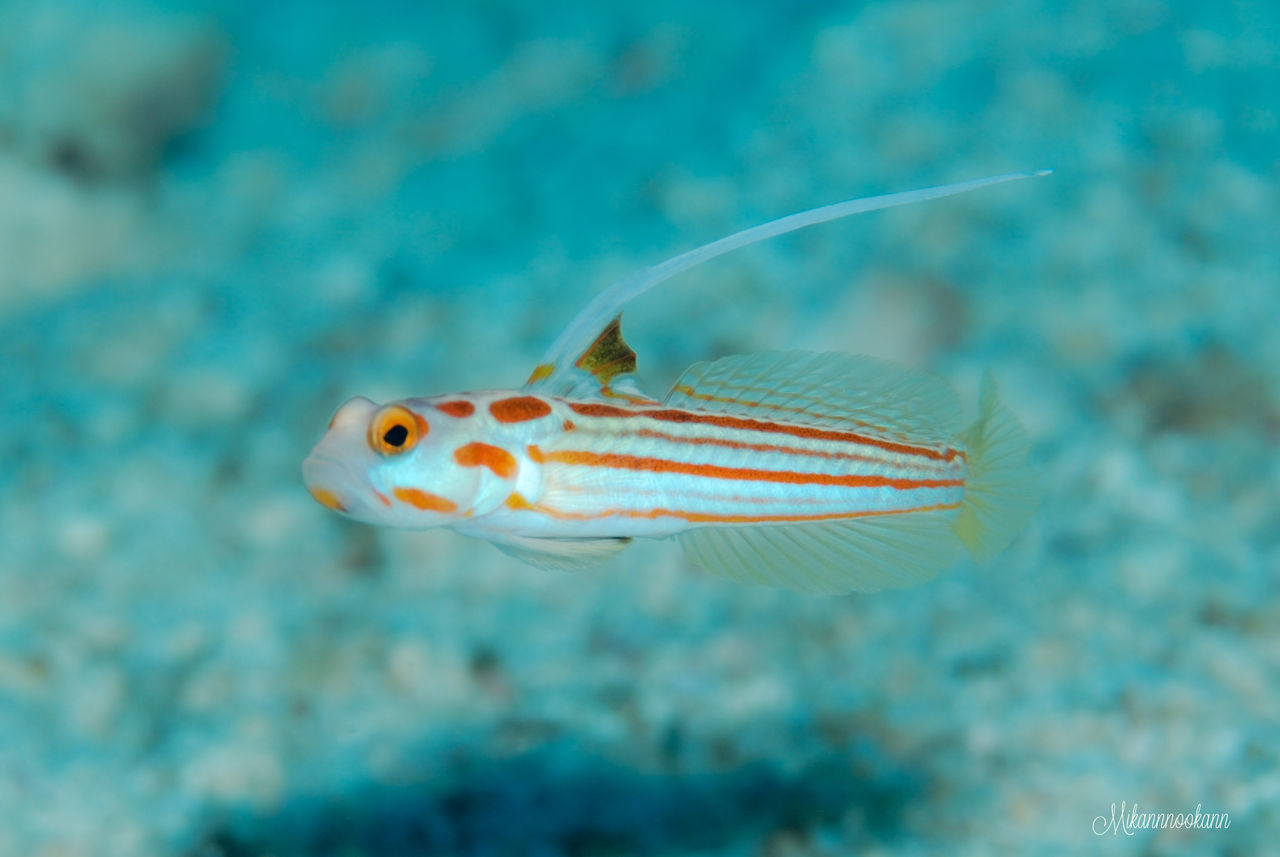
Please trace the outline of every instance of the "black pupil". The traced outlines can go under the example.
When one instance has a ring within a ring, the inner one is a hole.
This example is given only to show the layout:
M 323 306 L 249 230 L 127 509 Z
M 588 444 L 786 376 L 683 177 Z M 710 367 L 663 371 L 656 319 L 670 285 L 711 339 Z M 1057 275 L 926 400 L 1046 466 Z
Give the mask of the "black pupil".
M 383 438 L 384 442 L 393 447 L 400 447 L 405 443 L 408 437 L 408 428 L 402 424 L 396 424 L 391 427 L 384 433 Z

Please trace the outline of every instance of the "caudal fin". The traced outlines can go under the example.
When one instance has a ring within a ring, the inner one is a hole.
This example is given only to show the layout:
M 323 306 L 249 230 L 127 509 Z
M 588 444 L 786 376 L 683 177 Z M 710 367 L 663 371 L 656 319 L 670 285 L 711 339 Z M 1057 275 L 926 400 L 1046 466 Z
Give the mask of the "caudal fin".
M 962 435 L 968 454 L 968 472 L 961 512 L 952 526 L 975 561 L 989 559 L 1002 551 L 1025 526 L 1038 502 L 1037 480 L 1027 461 L 1030 440 L 1018 420 L 998 398 L 996 386 L 991 373 L 987 371 L 982 380 L 979 399 L 980 416 Z

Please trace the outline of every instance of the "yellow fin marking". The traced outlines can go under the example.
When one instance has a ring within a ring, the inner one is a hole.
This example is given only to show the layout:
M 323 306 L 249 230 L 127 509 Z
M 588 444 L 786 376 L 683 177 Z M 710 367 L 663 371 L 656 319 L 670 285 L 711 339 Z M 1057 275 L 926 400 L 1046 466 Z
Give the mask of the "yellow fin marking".
M 545 363 L 537 365 L 526 382 L 526 384 L 532 384 L 550 377 L 553 373 L 555 368 L 554 364 Z
M 517 492 L 513 492 L 508 497 L 505 502 L 506 507 L 515 510 L 531 510 L 535 507 L 528 502 L 524 496 Z

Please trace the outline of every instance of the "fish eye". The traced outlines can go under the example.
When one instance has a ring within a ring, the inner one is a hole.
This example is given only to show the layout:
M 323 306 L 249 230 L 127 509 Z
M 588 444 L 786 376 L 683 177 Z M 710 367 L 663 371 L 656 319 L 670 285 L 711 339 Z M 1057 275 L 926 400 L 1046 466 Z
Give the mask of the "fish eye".
M 404 453 L 414 448 L 421 438 L 427 435 L 430 427 L 423 418 L 404 407 L 399 405 L 391 405 L 382 409 L 371 422 L 368 441 L 371 448 L 380 454 L 389 456 Z

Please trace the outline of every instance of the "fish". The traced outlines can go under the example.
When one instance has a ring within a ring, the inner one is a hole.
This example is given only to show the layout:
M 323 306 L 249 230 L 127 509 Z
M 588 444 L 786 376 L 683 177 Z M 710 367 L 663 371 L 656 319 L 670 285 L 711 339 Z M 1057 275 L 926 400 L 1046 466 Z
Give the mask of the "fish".
M 486 541 L 535 567 L 577 569 L 612 557 L 637 538 L 675 538 L 691 561 L 724 578 L 808 592 L 840 594 L 912 585 L 932 578 L 964 557 L 986 560 L 1001 552 L 1024 528 L 1036 504 L 1036 477 L 1028 462 L 1030 437 L 1001 400 L 989 371 L 982 379 L 977 420 L 963 428 L 958 397 L 945 380 L 866 356 L 793 350 L 731 356 L 691 366 L 662 398 L 650 396 L 635 381 L 637 355 L 622 337 L 621 312 L 632 299 L 673 276 L 732 250 L 818 223 L 1048 174 L 1045 170 L 1000 175 L 928 188 L 849 200 L 783 217 L 720 239 L 623 278 L 602 291 L 574 318 L 520 387 L 409 398 L 380 404 L 358 395 L 340 406 L 302 467 L 304 485 L 319 504 L 366 524 L 415 529 L 443 527 Z

